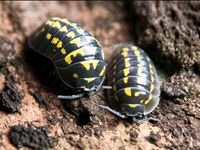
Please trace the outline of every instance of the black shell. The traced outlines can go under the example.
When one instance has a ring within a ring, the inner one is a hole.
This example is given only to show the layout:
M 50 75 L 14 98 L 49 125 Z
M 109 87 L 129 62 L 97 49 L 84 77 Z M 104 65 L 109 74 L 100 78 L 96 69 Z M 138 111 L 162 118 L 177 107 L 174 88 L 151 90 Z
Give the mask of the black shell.
M 34 32 L 32 34 L 28 39 L 29 45 L 33 49 L 43 55 L 49 58 L 53 62 L 58 73 L 62 81 L 68 86 L 74 89 L 87 89 L 87 91 L 91 91 L 96 90 L 100 87 L 103 82 L 105 76 L 106 64 L 104 60 L 104 55 L 100 45 L 98 41 L 86 30 L 82 27 L 77 24 L 65 19 L 55 17 L 48 20 L 42 25 Z
M 153 111 L 159 103 L 160 89 L 160 84 L 158 76 L 154 65 L 150 59 L 145 52 L 141 49 L 133 45 L 129 44 L 118 44 L 114 49 L 114 54 L 113 58 L 111 62 L 110 69 L 111 71 L 108 76 L 109 85 L 112 86 L 112 90 L 108 90 L 108 100 L 111 108 L 123 115 L 128 116 L 146 115 Z

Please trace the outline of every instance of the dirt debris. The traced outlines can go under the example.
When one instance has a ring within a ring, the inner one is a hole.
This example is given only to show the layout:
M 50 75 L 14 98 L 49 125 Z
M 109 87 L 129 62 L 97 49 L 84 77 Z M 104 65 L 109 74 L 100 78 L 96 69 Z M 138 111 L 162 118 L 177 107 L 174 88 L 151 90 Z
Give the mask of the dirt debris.
M 21 103 L 23 98 L 23 94 L 18 88 L 12 80 L 8 81 L 7 80 L 5 86 L 3 90 L 0 94 L 0 109 L 6 112 L 10 113 L 19 112 L 21 107 Z
M 10 63 L 11 59 L 10 55 L 14 52 L 12 44 L 10 43 L 5 39 L 4 40 L 4 41 L 2 45 L 1 44 L 1 49 L 3 49 L 3 52 L 4 56 L 8 56 L 1 61 L 0 62 L 0 72 L 2 76 L 1 80 L 2 78 L 1 84 L 2 82 L 1 88 L 2 86 L 0 93 L 0 110 L 4 111 L 8 113 L 20 112 L 20 111 L 22 100 L 24 97 L 23 92 L 19 89 L 18 85 L 17 78 L 13 73 L 11 64 Z M 2 41 L 2 37 L 1 39 L 0 41 Z
M 159 134 L 154 134 L 156 133 L 151 132 L 149 136 L 146 137 L 147 140 L 151 143 L 157 145 L 157 143 L 161 138 Z
M 129 135 L 130 133 L 130 140 L 131 144 L 137 144 L 137 139 L 138 135 L 137 131 L 136 131 L 133 129 L 131 129 Z
M 43 149 L 53 148 L 55 144 L 55 138 L 48 135 L 49 134 L 48 131 L 47 127 L 37 127 L 31 126 L 25 127 L 20 125 L 16 125 L 11 127 L 9 133 L 9 138 L 12 144 L 16 146 L 18 148 L 20 148 L 24 146 L 34 149 L 42 150 Z
M 48 108 L 48 104 L 43 96 L 42 96 L 40 91 L 36 91 L 31 93 L 34 97 L 35 99 L 41 107 L 45 107 Z
M 0 48 L 1 52 L 0 53 L 0 57 L 2 62 L 6 60 L 4 59 L 9 59 L 14 53 L 15 55 L 15 51 L 13 43 L 5 37 L 1 36 L 0 37 Z

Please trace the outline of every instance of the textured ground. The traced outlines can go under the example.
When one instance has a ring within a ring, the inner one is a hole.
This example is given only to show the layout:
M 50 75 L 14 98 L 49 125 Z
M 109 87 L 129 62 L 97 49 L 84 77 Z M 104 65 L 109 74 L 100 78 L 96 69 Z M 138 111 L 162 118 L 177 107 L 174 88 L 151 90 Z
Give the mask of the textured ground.
M 138 149 L 200 149 L 200 47 L 200 2 L 133 2 L 129 1 L 123 2 L 30 2 L 22 2 L 0 2 L 0 116 L 0 149 L 5 150 L 13 150 L 22 147 L 22 149 L 30 148 L 35 149 L 119 149 L 121 150 Z M 102 45 L 107 61 L 110 59 L 113 45 L 120 42 L 134 42 L 148 53 L 158 68 L 162 83 L 162 92 L 161 101 L 158 108 L 154 111 L 153 115 L 161 121 L 157 122 L 151 122 L 144 120 L 139 123 L 131 123 L 128 121 L 120 119 L 106 111 L 97 108 L 95 104 L 104 104 L 106 98 L 102 91 L 90 98 L 86 97 L 78 101 L 71 102 L 61 101 L 53 97 L 59 93 L 64 92 L 60 83 L 56 79 L 54 75 L 49 76 L 53 71 L 51 62 L 36 53 L 27 46 L 27 38 L 33 30 L 43 23 L 47 19 L 54 16 L 64 17 L 74 21 L 84 26 L 93 33 Z

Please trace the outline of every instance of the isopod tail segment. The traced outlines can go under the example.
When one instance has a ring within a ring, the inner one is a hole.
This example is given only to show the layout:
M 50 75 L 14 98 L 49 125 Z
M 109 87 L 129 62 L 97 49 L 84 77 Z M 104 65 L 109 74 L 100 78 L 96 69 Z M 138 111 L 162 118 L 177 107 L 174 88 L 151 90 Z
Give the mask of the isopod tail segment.
M 130 118 L 134 120 L 132 121 L 137 121 L 137 118 L 144 118 L 144 111 L 143 113 L 144 108 L 143 107 L 145 106 L 138 104 L 137 108 L 138 106 L 138 109 L 137 110 L 133 110 L 137 112 L 129 114 L 128 114 L 130 112 L 127 112 L 127 113 L 126 115 L 121 113 L 120 114 L 120 110 L 117 111 L 117 110 L 111 108 L 111 107 L 104 105 L 97 104 L 97 107 L 104 109 L 112 113 L 121 118 L 125 119 Z M 103 88 L 105 90 L 113 90 L 112 86 L 107 85 L 104 85 L 100 87 Z M 125 106 L 120 106 L 123 107 L 127 107 L 127 105 L 123 105 Z
M 110 62 L 108 67 L 111 71 L 107 74 L 108 86 L 105 86 L 105 89 L 107 89 L 108 101 L 109 106 L 105 106 L 99 105 L 100 108 L 103 108 L 109 111 L 122 118 L 136 118 L 146 116 L 152 112 L 157 106 L 159 102 L 160 98 L 160 83 L 158 75 L 155 67 L 153 63 L 145 52 L 145 51 L 138 47 L 132 44 L 127 44 L 121 43 L 123 44 L 117 44 L 114 48 L 114 53 L 113 57 Z
M 138 108 L 140 108 L 136 111 L 138 112 L 133 115 L 132 114 L 128 115 L 127 114 L 125 115 L 116 110 L 115 110 L 108 106 L 103 105 L 99 105 L 99 103 L 97 106 L 103 109 L 107 110 L 112 113 L 121 118 L 127 119 L 125 118 L 130 118 L 130 117 L 134 119 L 137 117 L 138 118 L 139 117 L 140 118 L 144 117 L 143 113 L 143 109 L 144 109 L 142 105 L 138 105 Z

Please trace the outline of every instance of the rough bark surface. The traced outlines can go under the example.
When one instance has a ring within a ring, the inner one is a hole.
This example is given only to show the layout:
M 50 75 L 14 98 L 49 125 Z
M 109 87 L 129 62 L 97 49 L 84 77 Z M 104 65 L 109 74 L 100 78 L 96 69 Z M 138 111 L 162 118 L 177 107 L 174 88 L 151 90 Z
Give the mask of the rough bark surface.
M 0 116 L 0 149 L 5 150 L 14 150 L 18 148 L 27 149 L 97 149 L 118 149 L 122 150 L 141 149 L 200 149 L 200 39 L 200 2 L 134 2 L 130 1 L 122 2 L 78 2 L 74 1 L 70 2 L 19 2 L 0 2 Z M 65 92 L 62 84 L 54 73 L 53 65 L 49 60 L 41 56 L 29 48 L 27 44 L 27 38 L 33 30 L 34 30 L 47 19 L 55 16 L 67 18 L 82 25 L 94 34 L 102 45 L 107 61 L 110 59 L 113 45 L 122 42 L 132 42 L 144 49 L 152 59 L 157 67 L 162 81 L 162 93 L 160 103 L 152 115 L 160 120 L 158 122 L 145 120 L 135 123 L 120 119 L 106 111 L 98 108 L 95 104 L 106 104 L 106 98 L 105 93 L 101 91 L 93 96 L 81 98 L 80 100 L 70 102 L 58 100 L 55 96 Z

